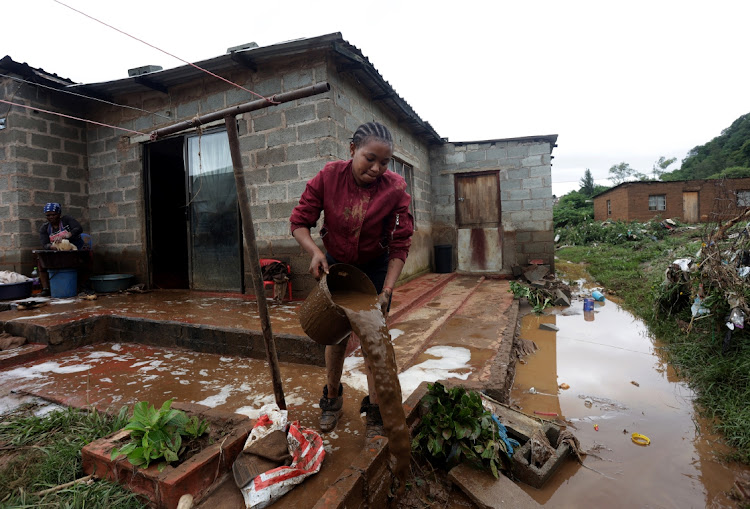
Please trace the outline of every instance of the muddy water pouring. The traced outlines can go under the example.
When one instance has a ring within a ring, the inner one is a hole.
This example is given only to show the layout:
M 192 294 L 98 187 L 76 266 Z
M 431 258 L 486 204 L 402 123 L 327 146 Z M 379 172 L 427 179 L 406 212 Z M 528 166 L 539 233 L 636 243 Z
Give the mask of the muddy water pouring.
M 375 390 L 391 452 L 396 459 L 396 473 L 403 491 L 410 461 L 410 437 L 402 404 L 402 396 L 393 348 L 384 316 L 378 305 L 376 289 L 367 276 L 357 268 L 346 264 L 335 264 L 329 267 L 329 273 L 321 278 L 319 284 L 302 305 L 299 312 L 301 326 L 308 336 L 320 344 L 333 345 L 340 343 L 353 331 L 360 338 L 365 364 L 374 379 Z

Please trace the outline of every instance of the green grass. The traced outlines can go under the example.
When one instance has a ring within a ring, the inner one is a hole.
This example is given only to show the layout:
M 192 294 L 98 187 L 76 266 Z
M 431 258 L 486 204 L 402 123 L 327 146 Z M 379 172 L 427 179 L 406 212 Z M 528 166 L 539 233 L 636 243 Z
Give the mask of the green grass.
M 694 257 L 700 246 L 698 231 L 686 234 L 669 236 L 657 241 L 650 239 L 621 244 L 580 245 L 559 249 L 556 254 L 559 259 L 577 263 L 586 263 L 590 275 L 609 292 L 614 292 L 622 299 L 626 308 L 644 320 L 653 335 L 663 343 L 670 362 L 696 392 L 699 410 L 711 420 L 734 450 L 732 457 L 750 465 L 750 347 L 747 330 L 735 330 L 729 351 L 722 355 L 722 344 L 726 330 L 724 310 L 718 305 L 714 316 L 695 321 L 689 327 L 691 316 L 689 306 L 677 307 L 672 314 L 660 311 L 656 303 L 666 290 L 663 285 L 666 268 L 677 258 Z M 689 304 L 689 294 L 683 301 Z
M 138 509 L 146 507 L 135 495 L 116 484 L 101 480 L 88 485 L 81 483 L 41 497 L 35 496 L 34 493 L 69 482 L 84 476 L 81 463 L 81 449 L 91 441 L 108 435 L 124 426 L 127 421 L 127 408 L 123 409 L 116 418 L 96 411 L 87 411 L 69 408 L 52 412 L 44 416 L 38 417 L 33 415 L 33 407 L 25 406 L 4 417 L 0 427 L 0 453 L 3 457 L 0 466 L 0 508 L 60 507 L 65 508 L 106 507 L 113 509 Z

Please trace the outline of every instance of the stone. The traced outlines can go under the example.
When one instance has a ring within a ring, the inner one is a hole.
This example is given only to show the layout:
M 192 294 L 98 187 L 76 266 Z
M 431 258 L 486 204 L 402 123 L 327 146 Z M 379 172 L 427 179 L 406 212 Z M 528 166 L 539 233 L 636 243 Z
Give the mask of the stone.
M 559 331 L 559 329 L 556 325 L 549 323 L 541 323 L 539 326 L 539 330 Z
M 530 282 L 538 281 L 545 277 L 550 271 L 549 267 L 544 265 L 535 265 L 525 269 L 523 272 L 526 279 Z
M 466 464 L 461 464 L 450 470 L 448 478 L 457 486 L 481 509 L 507 508 L 511 507 L 515 509 L 540 508 L 541 506 L 535 501 L 526 492 L 502 473 L 497 480 L 490 473 L 480 471 Z
M 555 299 L 553 302 L 553 306 L 563 306 L 570 307 L 570 296 L 565 293 L 565 292 L 558 288 L 555 291 Z

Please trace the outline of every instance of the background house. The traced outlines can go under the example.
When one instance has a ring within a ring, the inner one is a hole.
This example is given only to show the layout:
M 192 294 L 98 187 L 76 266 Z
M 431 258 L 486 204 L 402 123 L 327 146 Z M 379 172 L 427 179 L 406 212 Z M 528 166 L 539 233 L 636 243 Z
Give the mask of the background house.
M 713 222 L 734 217 L 750 205 L 750 178 L 731 179 L 671 181 L 667 182 L 651 181 L 625 182 L 593 197 L 594 205 L 594 219 L 600 221 L 609 219 L 627 221 L 645 221 L 657 216 L 664 218 L 674 218 L 687 223 Z
M 256 98 L 188 65 L 167 70 L 147 66 L 122 80 L 79 85 L 5 57 L 0 63 L 1 98 L 142 133 L 117 130 L 18 107 L 0 111 L 5 126 L 0 132 L 0 204 L 3 220 L 0 248 L 0 268 L 30 273 L 38 226 L 44 220 L 40 209 L 46 201 L 62 202 L 64 211 L 78 217 L 94 238 L 96 272 L 135 273 L 139 280 L 157 287 L 244 291 L 250 285 L 241 243 L 241 228 L 223 121 L 152 142 L 147 132 Z M 349 159 L 348 141 L 358 125 L 371 119 L 389 126 L 395 138 L 393 170 L 406 177 L 416 229 L 402 280 L 421 274 L 434 268 L 433 245 L 452 244 L 455 268 L 471 273 L 511 273 L 511 267 L 537 258 L 553 266 L 551 155 L 557 135 L 469 142 L 448 142 L 413 111 L 354 45 L 348 44 L 338 33 L 262 47 L 250 44 L 197 64 L 266 97 L 320 82 L 330 82 L 330 92 L 237 116 L 241 147 L 252 204 L 252 214 L 261 255 L 290 262 L 294 292 L 301 296 L 316 283 L 307 274 L 309 260 L 290 235 L 288 219 L 307 182 L 328 160 Z M 108 100 L 132 109 L 72 96 L 56 89 Z M 16 76 L 49 88 L 12 80 Z

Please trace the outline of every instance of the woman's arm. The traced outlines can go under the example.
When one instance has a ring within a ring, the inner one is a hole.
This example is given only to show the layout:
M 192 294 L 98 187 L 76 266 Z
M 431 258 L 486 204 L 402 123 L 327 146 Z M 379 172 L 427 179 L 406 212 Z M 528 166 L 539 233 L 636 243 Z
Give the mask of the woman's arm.
M 325 255 L 318 247 L 312 239 L 309 228 L 303 227 L 297 227 L 292 233 L 295 239 L 298 243 L 311 257 L 311 263 L 308 271 L 318 280 L 322 276 L 322 272 L 328 274 L 329 268 Z

